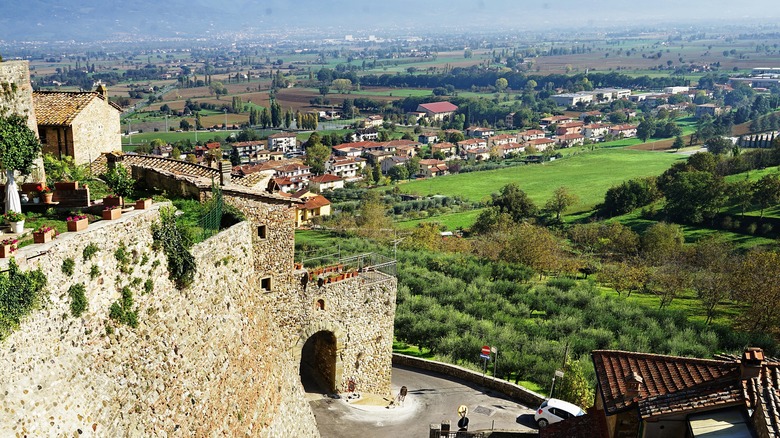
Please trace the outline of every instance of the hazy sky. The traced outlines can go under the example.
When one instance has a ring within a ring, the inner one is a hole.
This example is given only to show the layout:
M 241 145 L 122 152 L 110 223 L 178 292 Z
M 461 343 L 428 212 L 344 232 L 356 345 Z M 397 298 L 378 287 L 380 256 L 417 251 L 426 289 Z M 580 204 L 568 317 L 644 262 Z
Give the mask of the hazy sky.
M 27 0 L 6 5 L 0 15 L 0 39 L 8 40 L 29 39 L 103 39 L 113 34 L 196 35 L 211 31 L 251 29 L 255 31 L 273 28 L 339 29 L 348 32 L 406 28 L 422 30 L 442 27 L 480 30 L 552 30 L 589 26 L 601 27 L 669 23 L 679 24 L 694 23 L 704 20 L 734 20 L 767 23 L 780 18 L 780 4 L 775 0 L 755 0 L 748 2 L 717 0 L 661 0 L 647 1 L 625 0 L 568 0 L 546 1 L 506 0 L 387 0 L 383 1 L 349 0 L 224 0 L 219 2 L 211 0 L 135 0 L 124 2 L 97 0 Z

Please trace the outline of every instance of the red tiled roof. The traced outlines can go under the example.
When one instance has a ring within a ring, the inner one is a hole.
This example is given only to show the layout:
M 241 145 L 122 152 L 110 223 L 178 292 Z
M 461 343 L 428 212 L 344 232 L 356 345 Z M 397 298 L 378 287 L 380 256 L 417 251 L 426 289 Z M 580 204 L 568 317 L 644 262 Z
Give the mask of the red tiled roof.
M 665 395 L 693 388 L 704 383 L 726 378 L 734 378 L 739 376 L 739 366 L 734 362 L 691 358 L 608 350 L 596 350 L 591 353 L 598 381 L 602 391 L 604 406 L 608 415 L 626 410 L 635 406 L 636 400 Z M 626 378 L 635 372 L 643 379 L 637 398 L 625 398 L 627 390 Z
M 419 164 L 427 166 L 437 166 L 441 164 L 445 164 L 446 165 L 443 161 L 436 159 L 424 159 L 419 161 Z
M 644 419 L 663 415 L 688 412 L 704 408 L 712 409 L 744 404 L 745 398 L 741 386 L 736 379 L 731 378 L 727 381 L 717 381 L 709 382 L 672 393 L 649 397 L 638 402 L 640 417 Z
M 324 183 L 340 181 L 342 180 L 342 178 L 332 174 L 324 174 L 320 176 L 316 176 L 309 179 L 311 182 L 318 183 Z
M 33 105 L 38 125 L 61 126 L 69 126 L 81 112 L 85 108 L 93 101 L 97 99 L 105 101 L 105 98 L 99 92 L 73 92 L 51 91 L 35 91 L 33 94 Z M 110 101 L 109 105 L 121 113 L 123 109 Z
M 427 111 L 434 113 L 438 113 L 455 112 L 458 108 L 457 106 L 451 103 L 446 101 L 441 102 L 435 102 L 431 103 L 421 104 L 418 106 L 423 108 Z
M 329 200 L 324 197 L 318 194 L 317 196 L 307 199 L 303 207 L 304 208 L 310 210 L 322 207 L 331 204 Z
M 584 136 L 580 134 L 565 134 L 557 137 L 558 139 L 563 140 L 567 140 L 584 139 Z
M 528 141 L 529 144 L 533 145 L 550 144 L 555 142 L 551 139 L 547 138 L 540 138 L 536 139 L 533 139 Z

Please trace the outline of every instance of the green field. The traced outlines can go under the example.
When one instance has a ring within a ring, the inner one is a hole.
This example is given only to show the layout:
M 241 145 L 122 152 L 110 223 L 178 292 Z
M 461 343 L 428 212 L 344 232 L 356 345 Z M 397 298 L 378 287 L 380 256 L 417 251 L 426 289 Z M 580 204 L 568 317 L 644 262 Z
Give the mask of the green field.
M 589 210 L 602 201 L 607 189 L 625 180 L 637 177 L 658 175 L 678 160 L 686 158 L 678 154 L 627 150 L 625 149 L 601 149 L 548 163 L 528 165 L 496 170 L 452 175 L 425 180 L 415 181 L 399 185 L 401 192 L 423 195 L 441 194 L 451 196 L 460 195 L 473 202 L 487 199 L 490 193 L 498 192 L 501 187 L 509 183 L 515 182 L 539 205 L 543 205 L 557 187 L 564 186 L 579 197 L 580 202 L 573 208 L 572 212 Z
M 438 222 L 445 226 L 447 230 L 455 230 L 461 228 L 469 228 L 475 221 L 482 209 L 477 209 L 469 211 L 445 214 L 437 216 L 421 219 L 407 220 L 395 222 L 396 227 L 400 229 L 410 229 L 416 227 L 418 224 L 428 222 Z

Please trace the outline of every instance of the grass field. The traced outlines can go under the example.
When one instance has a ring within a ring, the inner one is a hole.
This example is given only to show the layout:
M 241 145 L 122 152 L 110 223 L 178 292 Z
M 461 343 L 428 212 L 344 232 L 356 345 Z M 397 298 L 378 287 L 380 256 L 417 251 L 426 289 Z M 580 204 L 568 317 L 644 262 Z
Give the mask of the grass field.
M 452 196 L 459 195 L 473 201 L 486 200 L 490 193 L 498 192 L 501 187 L 509 183 L 515 182 L 539 205 L 543 205 L 557 187 L 564 186 L 579 197 L 579 203 L 573 208 L 572 212 L 589 210 L 602 200 L 607 189 L 627 179 L 643 176 L 659 175 L 676 161 L 685 158 L 677 154 L 636 151 L 621 149 L 600 149 L 546 164 L 521 166 L 504 169 L 480 172 L 467 173 L 405 183 L 399 185 L 401 192 L 423 195 L 439 194 Z

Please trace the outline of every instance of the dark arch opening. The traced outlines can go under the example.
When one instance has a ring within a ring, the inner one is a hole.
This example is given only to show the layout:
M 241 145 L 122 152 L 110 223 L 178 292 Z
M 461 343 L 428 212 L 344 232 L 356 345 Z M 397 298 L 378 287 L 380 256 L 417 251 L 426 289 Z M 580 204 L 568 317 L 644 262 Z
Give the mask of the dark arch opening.
M 302 385 L 306 392 L 334 393 L 336 385 L 336 337 L 332 332 L 326 331 L 321 331 L 312 335 L 305 343 L 301 352 L 300 375 Z

